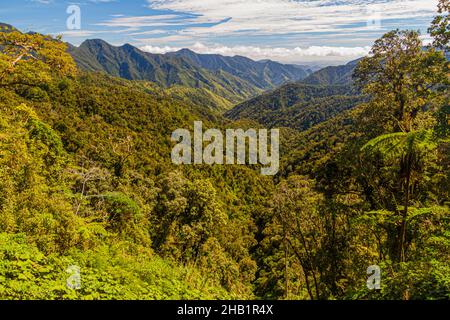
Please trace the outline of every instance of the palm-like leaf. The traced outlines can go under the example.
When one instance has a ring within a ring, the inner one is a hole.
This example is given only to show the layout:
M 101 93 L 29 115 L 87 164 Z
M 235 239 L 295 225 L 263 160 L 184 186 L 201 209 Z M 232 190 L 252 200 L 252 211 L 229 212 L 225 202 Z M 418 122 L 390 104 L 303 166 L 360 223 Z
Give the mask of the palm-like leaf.
M 422 131 L 403 132 L 399 132 L 378 136 L 370 141 L 362 147 L 361 151 L 365 152 L 368 154 L 374 154 L 378 153 L 387 159 L 391 159 L 396 158 L 404 154 L 413 152 L 418 153 L 418 152 L 423 153 L 434 150 L 437 146 L 437 141 L 434 140 L 433 131 L 429 130 L 420 130 Z

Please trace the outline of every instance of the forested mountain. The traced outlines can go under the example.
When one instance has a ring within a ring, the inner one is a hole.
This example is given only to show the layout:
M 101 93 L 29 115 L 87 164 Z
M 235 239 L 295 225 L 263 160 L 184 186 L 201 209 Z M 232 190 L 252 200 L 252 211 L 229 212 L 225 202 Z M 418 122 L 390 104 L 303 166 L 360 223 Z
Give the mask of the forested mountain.
M 261 90 L 254 84 L 261 77 L 272 86 L 265 73 L 245 59 L 231 60 L 216 56 L 198 57 L 187 51 L 166 55 L 149 55 L 130 46 L 112 47 L 103 41 L 88 41 L 77 50 L 78 67 L 63 41 L 34 33 L 0 32 L 0 299 L 406 299 L 450 299 L 450 127 L 449 64 L 441 50 L 449 50 L 448 20 L 437 16 L 429 30 L 434 42 L 425 49 L 418 32 L 394 30 L 385 34 L 373 44 L 372 53 L 356 64 L 322 70 L 305 82 L 288 83 L 238 105 L 223 116 L 223 107 Z M 180 127 L 192 131 L 194 121 L 203 121 L 204 129 L 213 128 L 223 131 L 229 128 L 253 129 L 281 126 L 280 173 L 272 177 L 261 175 L 258 165 L 176 165 L 171 162 L 172 132 Z M 367 267 L 378 266 L 382 275 L 380 289 L 367 287 Z M 245 78 L 238 70 L 241 63 L 253 71 Z M 81 274 L 78 284 L 70 275 L 75 267 Z M 448 17 L 448 10 L 440 6 L 439 13 Z M 352 85 L 347 84 L 352 72 Z
M 228 57 L 215 54 L 198 54 L 188 49 L 183 49 L 177 52 L 166 54 L 169 56 L 174 56 L 184 58 L 189 60 L 195 65 L 213 72 L 217 72 L 222 70 L 247 81 L 258 88 L 266 90 L 280 85 L 287 82 L 302 80 L 313 72 L 307 66 L 291 65 L 286 65 L 269 60 L 261 61 L 254 61 L 246 57 L 240 56 Z
M 154 82 L 166 87 L 174 85 L 180 85 L 192 88 L 204 88 L 235 104 L 285 82 L 303 79 L 310 73 L 302 67 L 291 65 L 283 65 L 272 61 L 262 62 L 256 62 L 250 59 L 242 57 L 226 57 L 218 55 L 201 55 L 188 50 L 182 50 L 174 53 L 162 54 L 153 54 L 145 52 L 128 44 L 118 47 L 113 46 L 101 40 L 86 40 L 79 47 L 69 46 L 69 52 L 73 57 L 80 68 L 86 71 L 103 71 L 111 75 L 131 80 L 146 80 Z
M 352 84 L 352 75 L 360 59 L 352 61 L 345 65 L 337 66 L 329 66 L 317 71 L 310 75 L 302 81 L 307 84 L 322 85 L 345 85 L 347 86 Z
M 194 65 L 188 60 L 170 56 L 153 54 L 144 52 L 130 45 L 126 45 L 119 47 L 115 47 L 101 40 L 87 40 L 79 47 L 70 47 L 69 52 L 74 58 L 79 67 L 83 70 L 88 71 L 100 71 L 105 72 L 111 75 L 133 80 L 144 80 L 151 81 L 165 87 L 169 87 L 173 85 L 182 85 L 191 88 L 199 88 L 206 89 L 221 97 L 222 97 L 233 103 L 243 100 L 263 91 L 252 85 L 246 81 L 223 71 L 211 72 L 205 69 L 199 68 Z
M 354 88 L 346 86 L 316 85 L 305 84 L 302 82 L 286 84 L 275 90 L 263 94 L 240 104 L 231 110 L 226 112 L 225 116 L 231 119 L 249 119 L 257 121 L 265 126 L 274 127 L 288 127 L 300 130 L 304 130 L 314 126 L 335 116 L 344 111 L 352 108 L 363 101 L 363 98 L 358 94 Z
M 92 299 L 207 299 L 252 297 L 251 282 L 256 271 L 250 252 L 254 245 L 255 229 L 253 222 L 260 210 L 260 200 L 264 198 L 271 181 L 252 169 L 240 166 L 222 166 L 195 168 L 173 166 L 170 159 L 171 143 L 170 138 L 173 129 L 191 127 L 194 120 L 202 120 L 205 126 L 220 127 L 222 121 L 206 109 L 158 87 L 97 74 L 88 74 L 65 79 L 51 78 L 40 87 L 24 87 L 18 91 L 0 88 L 0 222 L 0 231 L 15 230 L 16 235 L 0 234 L 0 276 L 9 280 L 0 282 L 0 298 L 58 299 L 83 298 Z M 83 273 L 83 289 L 75 292 L 65 285 L 66 269 L 70 265 L 78 265 Z M 18 262 L 26 261 L 21 270 L 30 274 L 29 281 L 10 274 Z M 182 261 L 197 261 L 192 266 Z M 236 194 L 248 194 L 245 199 Z

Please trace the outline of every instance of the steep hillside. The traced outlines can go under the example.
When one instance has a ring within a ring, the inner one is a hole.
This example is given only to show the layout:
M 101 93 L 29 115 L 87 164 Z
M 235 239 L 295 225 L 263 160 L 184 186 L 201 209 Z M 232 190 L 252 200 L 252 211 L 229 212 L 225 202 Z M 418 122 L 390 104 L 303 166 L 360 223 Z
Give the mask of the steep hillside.
M 171 133 L 178 128 L 192 128 L 194 120 L 202 120 L 205 127 L 219 128 L 224 124 L 209 109 L 185 99 L 186 92 L 179 93 L 176 87 L 166 90 L 145 82 L 131 81 L 98 74 L 88 74 L 72 79 L 56 79 L 44 88 L 28 88 L 21 90 L 0 89 L 0 149 L 1 153 L 0 162 L 0 206 L 1 232 L 13 228 L 24 233 L 25 240 L 7 238 L 0 248 L 0 256 L 5 262 L 4 269 L 0 268 L 0 277 L 17 258 L 9 256 L 4 257 L 4 251 L 16 253 L 15 249 L 32 252 L 36 259 L 32 264 L 43 268 L 64 262 L 44 260 L 40 257 L 59 254 L 69 248 L 89 249 L 92 259 L 106 259 L 108 264 L 75 263 L 93 275 L 88 284 L 71 298 L 89 296 L 89 289 L 96 292 L 94 298 L 111 298 L 120 283 L 126 283 L 130 290 L 121 289 L 120 297 L 133 299 L 140 298 L 150 299 L 239 297 L 244 298 L 251 296 L 250 283 L 256 270 L 250 251 L 255 242 L 245 239 L 254 239 L 253 213 L 260 212 L 259 201 L 271 184 L 271 180 L 261 176 L 258 171 L 243 166 L 176 166 L 171 163 Z M 53 285 L 64 272 L 51 274 L 56 278 L 41 280 L 37 274 L 29 288 L 45 287 L 45 291 L 23 293 L 24 297 L 37 298 L 66 296 L 70 289 L 58 293 Z M 135 252 L 139 252 L 139 259 L 131 257 L 131 252 L 120 256 L 107 248 L 97 246 L 100 237 L 111 246 L 133 246 Z M 0 283 L 0 293 L 4 288 L 9 293 L 2 298 L 18 295 L 13 283 L 24 283 L 13 277 L 15 282 Z M 20 211 L 20 201 L 28 191 L 34 195 L 25 201 L 29 211 Z M 183 262 L 194 257 L 202 258 L 195 266 L 185 268 Z M 188 229 L 190 238 L 202 235 L 201 241 L 191 245 L 185 234 Z M 209 277 L 211 268 L 221 268 L 220 276 Z M 124 270 L 148 270 L 133 277 Z M 178 251 L 167 250 L 173 241 L 179 242 Z M 101 276 L 114 268 L 118 276 L 108 277 Z M 18 243 L 26 242 L 38 245 L 19 248 Z M 18 206 L 5 208 L 5 198 Z M 248 194 L 247 198 L 238 198 L 235 194 Z M 71 237 L 65 238 L 61 235 L 73 231 Z M 7 219 L 8 209 L 16 214 Z M 42 206 L 50 208 L 40 216 Z M 72 254 L 82 254 L 74 249 Z M 134 264 L 138 259 L 142 265 Z
M 194 65 L 185 59 L 163 55 L 157 55 L 144 52 L 128 44 L 118 47 L 113 46 L 101 40 L 87 40 L 79 48 L 70 46 L 69 51 L 80 68 L 86 71 L 102 71 L 114 76 L 120 77 L 131 80 L 146 80 L 154 82 L 162 86 L 167 87 L 174 85 L 181 85 L 193 88 L 205 88 L 234 103 L 250 97 L 261 92 L 261 90 L 247 82 L 241 79 L 221 70 L 213 73 L 205 69 L 199 68 Z
M 359 60 L 352 61 L 345 65 L 337 66 L 332 66 L 326 67 L 320 70 L 315 72 L 306 78 L 302 82 L 307 84 L 322 85 L 350 85 L 352 82 L 352 76 L 353 72 L 356 67 Z
M 312 85 L 301 83 L 289 83 L 275 90 L 264 94 L 240 104 L 225 114 L 229 119 L 251 119 L 270 127 L 288 127 L 300 130 L 304 130 L 329 119 L 344 111 L 352 108 L 363 100 L 357 95 L 355 91 L 346 86 L 324 86 Z

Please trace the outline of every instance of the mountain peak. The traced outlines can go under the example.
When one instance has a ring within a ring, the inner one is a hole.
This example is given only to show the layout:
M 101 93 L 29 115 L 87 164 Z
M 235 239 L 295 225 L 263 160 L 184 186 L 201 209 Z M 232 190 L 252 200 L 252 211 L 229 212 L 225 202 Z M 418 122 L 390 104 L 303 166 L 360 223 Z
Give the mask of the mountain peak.
M 105 41 L 101 39 L 87 39 L 79 46 L 82 47 L 111 47 L 111 45 Z
M 135 49 L 137 48 L 132 45 L 128 43 L 125 44 L 121 46 L 121 47 L 125 49 Z
M 184 48 L 179 50 L 178 49 L 177 53 L 181 53 L 185 54 L 187 53 L 191 54 L 195 54 L 197 53 L 187 48 Z
M 191 60 L 195 61 L 200 57 L 202 56 L 191 50 L 187 48 L 182 48 L 184 49 L 179 50 L 174 53 L 175 55 L 191 59 Z

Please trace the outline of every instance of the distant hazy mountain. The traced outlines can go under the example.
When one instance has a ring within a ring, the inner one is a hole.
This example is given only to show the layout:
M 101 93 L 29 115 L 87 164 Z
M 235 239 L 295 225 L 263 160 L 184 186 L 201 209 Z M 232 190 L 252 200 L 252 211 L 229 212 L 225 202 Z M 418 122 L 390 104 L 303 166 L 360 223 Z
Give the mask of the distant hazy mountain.
M 355 69 L 358 63 L 362 58 L 355 60 L 350 62 L 345 65 L 335 66 L 329 66 L 319 70 L 306 77 L 302 82 L 307 84 L 324 85 L 350 85 L 353 83 L 352 76 Z M 446 56 L 449 61 L 450 59 L 450 52 L 446 52 Z
M 177 52 L 165 54 L 154 54 L 146 52 L 128 44 L 119 47 L 113 46 L 102 40 L 87 40 L 78 47 L 69 46 L 69 51 L 81 69 L 88 71 L 102 71 L 112 75 L 132 80 L 149 80 L 166 87 L 174 85 L 180 85 L 193 88 L 204 88 L 234 103 L 240 102 L 289 81 L 296 81 L 306 78 L 310 72 L 299 66 L 285 65 L 271 61 L 265 62 L 258 62 L 242 57 L 226 57 L 218 55 L 201 55 L 185 49 Z

